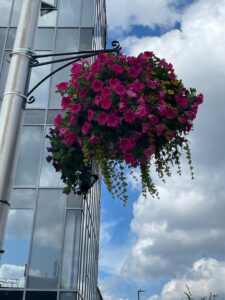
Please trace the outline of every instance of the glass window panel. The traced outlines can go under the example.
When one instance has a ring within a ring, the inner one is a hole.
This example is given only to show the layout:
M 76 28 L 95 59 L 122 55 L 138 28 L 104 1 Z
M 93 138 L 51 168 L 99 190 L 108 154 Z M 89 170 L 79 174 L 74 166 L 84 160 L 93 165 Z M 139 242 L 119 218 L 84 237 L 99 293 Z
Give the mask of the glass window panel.
M 62 114 L 62 111 L 60 110 L 54 110 L 50 109 L 52 110 L 48 110 L 47 117 L 47 124 L 53 124 L 54 122 L 55 117 L 60 113 Z
M 24 185 L 26 186 L 31 185 L 36 185 L 37 183 L 40 159 L 42 146 L 43 132 L 43 126 L 24 126 L 23 128 L 20 145 L 16 171 L 15 180 L 14 185 Z
M 50 5 L 55 6 L 55 0 L 43 0 L 45 1 L 41 1 L 43 2 Z
M 79 248 L 80 246 L 80 237 L 81 215 L 81 211 L 73 210 L 67 210 L 65 234 L 64 241 L 63 258 L 62 265 L 61 284 L 61 288 L 66 289 L 72 289 L 76 288 L 78 269 Z
M 1 11 L 0 26 L 4 27 L 7 26 L 8 26 L 9 22 L 10 15 L 12 3 L 12 0 L 1 0 Z
M 58 52 L 69 52 L 78 51 L 78 45 L 79 29 L 76 29 L 66 28 L 64 29 L 59 29 L 57 30 L 56 41 L 55 51 Z
M 14 189 L 12 190 L 11 201 L 11 208 L 22 208 L 31 209 L 35 207 L 36 191 L 35 189 Z
M 34 103 L 30 104 L 29 103 L 29 108 L 46 108 L 48 105 L 49 92 L 50 78 L 42 82 L 40 86 L 38 86 L 36 90 L 33 91 L 31 95 L 35 97 L 35 99 Z M 31 76 L 29 86 L 29 90 L 30 90 L 41 80 L 51 72 L 51 65 L 49 64 L 50 65 L 45 65 L 37 67 L 32 68 Z M 44 62 L 43 58 L 41 61 Z M 47 59 L 50 60 L 50 58 Z
M 3 96 L 5 88 L 6 81 L 8 73 L 10 61 L 10 51 L 5 51 L 3 59 L 2 69 L 0 77 L 0 101 L 2 101 Z
M 33 217 L 33 210 L 22 210 L 10 209 L 8 219 L 6 230 L 5 243 L 4 247 L 5 251 L 2 257 L 0 267 L 0 277 L 3 279 L 2 286 L 7 287 L 24 287 L 25 277 L 24 279 L 25 266 L 27 262 L 32 225 Z
M 53 49 L 54 35 L 54 29 L 52 28 L 38 28 L 36 33 L 34 45 L 34 49 L 37 50 L 51 50 Z
M 81 27 L 93 27 L 94 25 L 94 1 L 92 0 L 83 0 L 82 14 L 82 18 Z
M 38 26 L 53 27 L 56 25 L 57 12 L 56 10 L 42 9 L 40 12 L 39 20 L 38 25 Z
M 76 297 L 76 293 L 70 292 L 62 292 L 61 291 L 59 300 L 74 300 L 78 299 Z
M 88 50 L 92 49 L 92 42 L 93 32 L 93 28 L 82 28 L 80 34 L 80 50 Z
M 64 187 L 64 184 L 62 180 L 61 179 L 61 172 L 56 172 L 52 164 L 48 162 L 47 162 L 46 158 L 49 154 L 48 150 L 47 152 L 47 147 L 50 147 L 50 144 L 49 139 L 45 138 L 43 155 L 42 162 L 41 172 L 40 181 L 40 186 L 43 187 Z M 48 134 L 48 132 L 49 126 L 46 131 L 46 134 Z
M 1 61 L 3 53 L 5 41 L 6 35 L 6 28 L 0 28 L 0 67 L 1 65 Z
M 57 288 L 60 264 L 60 256 L 62 241 L 64 219 L 65 207 L 65 196 L 62 192 L 62 190 L 45 189 L 39 191 L 39 193 L 36 216 L 31 254 L 30 266 L 28 272 L 28 287 L 38 289 L 53 289 Z
M 6 49 L 13 49 L 14 42 L 16 33 L 16 28 L 10 28 L 8 32 L 7 40 L 6 45 Z
M 67 27 L 75 27 L 80 26 L 81 6 L 82 0 L 70 0 L 64 1 L 66 0 L 61 0 L 60 3 L 59 15 L 58 20 L 58 26 Z
M 81 208 L 82 210 L 83 206 L 83 196 L 79 195 L 75 195 L 72 191 L 68 196 L 68 199 L 67 204 L 68 208 Z
M 20 13 L 22 5 L 22 1 L 24 0 L 15 0 L 14 3 L 13 7 L 13 11 L 11 21 L 11 26 L 15 26 L 16 27 L 18 25 Z
M 45 115 L 46 111 L 44 110 L 40 110 L 28 109 L 25 111 L 25 115 L 24 124 L 44 124 L 45 120 Z

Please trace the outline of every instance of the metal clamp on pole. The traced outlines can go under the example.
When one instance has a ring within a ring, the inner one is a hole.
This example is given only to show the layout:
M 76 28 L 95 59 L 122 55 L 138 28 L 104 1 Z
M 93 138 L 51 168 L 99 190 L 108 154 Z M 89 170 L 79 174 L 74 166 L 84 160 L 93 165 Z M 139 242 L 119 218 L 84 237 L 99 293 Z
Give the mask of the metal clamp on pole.
M 20 97 L 24 99 L 24 102 L 22 108 L 25 109 L 26 105 L 26 104 L 28 101 L 27 100 L 27 96 L 24 94 L 19 93 L 17 92 L 12 91 L 4 93 L 4 96 L 11 95 L 15 95 Z
M 11 56 L 15 54 L 20 55 L 21 55 L 25 56 L 29 58 L 33 58 L 34 55 L 35 57 L 35 52 L 32 50 L 28 48 L 15 48 L 10 55 Z

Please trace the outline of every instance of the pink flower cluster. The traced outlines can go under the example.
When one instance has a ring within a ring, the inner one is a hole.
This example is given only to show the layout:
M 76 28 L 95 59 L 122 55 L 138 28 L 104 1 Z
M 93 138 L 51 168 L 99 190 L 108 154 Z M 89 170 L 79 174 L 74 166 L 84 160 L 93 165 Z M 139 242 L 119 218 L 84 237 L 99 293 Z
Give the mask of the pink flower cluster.
M 128 164 L 134 167 L 149 161 L 154 153 L 160 151 L 169 141 L 177 136 L 182 136 L 191 130 L 199 105 L 203 100 L 202 94 L 197 95 L 194 89 L 189 90 L 184 87 L 181 81 L 176 78 L 172 64 L 158 58 L 151 52 L 145 52 L 136 57 L 131 57 L 120 54 L 99 54 L 91 66 L 85 61 L 73 65 L 71 69 L 71 78 L 69 82 L 61 82 L 57 87 L 62 96 L 62 108 L 64 116 L 58 115 L 53 123 L 58 128 L 63 143 L 69 147 L 78 146 L 82 148 L 88 140 L 88 150 L 92 156 L 96 148 L 101 147 L 110 160 L 123 160 Z

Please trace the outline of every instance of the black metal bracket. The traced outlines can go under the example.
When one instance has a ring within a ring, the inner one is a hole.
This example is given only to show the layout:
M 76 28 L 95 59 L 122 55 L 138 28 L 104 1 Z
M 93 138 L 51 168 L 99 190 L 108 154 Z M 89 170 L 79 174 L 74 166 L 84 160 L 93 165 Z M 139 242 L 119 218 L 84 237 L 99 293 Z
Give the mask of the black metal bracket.
M 41 55 L 32 55 L 32 59 L 30 65 L 31 68 L 33 68 L 45 65 L 51 64 L 68 61 L 70 61 L 55 70 L 46 76 L 35 85 L 27 94 L 27 102 L 28 104 L 32 104 L 35 100 L 35 96 L 30 96 L 40 85 L 50 77 L 59 71 L 76 62 L 82 59 L 93 57 L 101 53 L 111 53 L 116 52 L 118 53 L 121 49 L 120 45 L 118 41 L 113 41 L 112 43 L 112 47 L 114 47 L 110 49 L 96 50 L 85 51 L 73 52 L 58 53 Z M 66 58 L 60 59 L 51 60 L 43 62 L 39 62 L 38 59 L 49 57 L 59 57 L 61 56 L 71 56 Z

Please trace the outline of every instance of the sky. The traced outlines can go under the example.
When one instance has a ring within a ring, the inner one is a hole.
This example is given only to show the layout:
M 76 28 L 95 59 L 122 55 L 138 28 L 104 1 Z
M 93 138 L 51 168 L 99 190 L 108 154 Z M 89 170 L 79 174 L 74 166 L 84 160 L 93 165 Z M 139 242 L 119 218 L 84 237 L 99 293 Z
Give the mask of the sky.
M 137 300 L 137 290 L 142 288 L 141 300 L 176 300 L 185 299 L 184 293 L 187 285 L 197 300 L 212 293 L 220 299 L 225 299 L 225 223 L 224 219 L 225 205 L 225 186 L 224 182 L 225 166 L 225 124 L 225 0 L 107 0 L 108 48 L 112 40 L 119 40 L 125 54 L 134 56 L 144 51 L 152 51 L 159 57 L 165 59 L 173 64 L 177 75 L 187 87 L 194 87 L 204 95 L 204 103 L 200 106 L 193 130 L 189 136 L 195 179 L 191 181 L 191 176 L 185 159 L 182 160 L 182 176 L 177 175 L 176 169 L 164 185 L 153 172 L 153 176 L 160 194 L 160 199 L 155 199 L 149 196 L 145 200 L 141 194 L 140 185 L 129 178 L 129 201 L 125 208 L 118 200 L 112 200 L 103 185 L 102 198 L 99 279 L 99 283 L 104 300 Z

